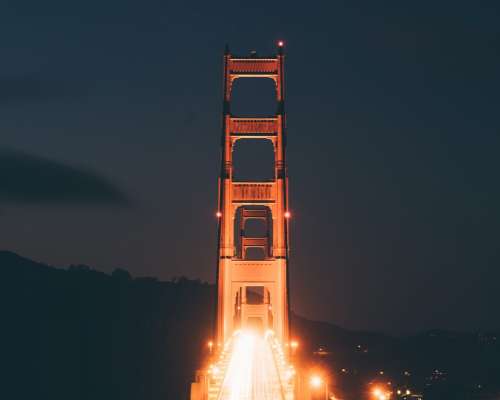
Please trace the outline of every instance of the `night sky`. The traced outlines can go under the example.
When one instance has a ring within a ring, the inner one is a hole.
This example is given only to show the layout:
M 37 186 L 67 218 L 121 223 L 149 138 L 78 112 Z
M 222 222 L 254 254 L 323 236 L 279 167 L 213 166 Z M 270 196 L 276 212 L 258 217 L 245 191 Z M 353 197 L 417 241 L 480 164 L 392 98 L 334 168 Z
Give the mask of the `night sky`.
M 136 276 L 154 276 L 164 279 L 182 275 L 214 282 L 215 272 L 216 221 L 215 217 L 222 103 L 222 53 L 227 42 L 234 54 L 274 54 L 277 39 L 286 40 L 288 156 L 293 223 L 291 243 L 292 308 L 300 314 L 351 328 L 403 332 L 432 328 L 467 329 L 499 329 L 500 281 L 500 192 L 498 178 L 500 167 L 500 10 L 497 1 L 399 1 L 259 2 L 79 1 L 2 1 L 0 8 L 0 248 L 60 267 L 79 262 L 109 272 L 121 266 Z M 245 81 L 235 87 L 235 114 L 275 113 L 272 84 Z M 242 164 L 253 156 L 242 152 Z M 264 152 L 254 159 L 265 160 Z

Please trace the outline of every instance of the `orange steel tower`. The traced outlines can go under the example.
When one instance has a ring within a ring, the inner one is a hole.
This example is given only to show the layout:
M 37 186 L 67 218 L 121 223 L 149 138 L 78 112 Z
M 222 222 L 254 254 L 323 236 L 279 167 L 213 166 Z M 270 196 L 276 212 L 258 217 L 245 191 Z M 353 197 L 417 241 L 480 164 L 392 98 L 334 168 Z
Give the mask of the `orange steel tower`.
M 288 279 L 289 237 L 288 180 L 285 154 L 286 138 L 285 132 L 284 81 L 284 58 L 283 43 L 279 42 L 277 55 L 270 57 L 260 57 L 254 54 L 249 57 L 237 57 L 232 55 L 227 46 L 224 56 L 224 88 L 221 171 L 219 179 L 218 202 L 218 255 L 217 278 L 218 291 L 216 336 L 218 344 L 223 344 L 237 328 L 250 328 L 261 330 L 272 329 L 283 344 L 287 343 L 289 334 L 289 310 Z M 270 79 L 274 81 L 278 106 L 275 116 L 243 118 L 232 115 L 230 110 L 233 82 L 239 78 Z M 236 142 L 245 139 L 269 140 L 273 143 L 275 156 L 274 177 L 271 181 L 236 181 L 233 177 L 233 148 Z M 262 221 L 267 227 L 267 235 L 260 237 L 250 237 L 245 234 L 247 222 L 252 219 Z M 250 259 L 249 249 L 261 249 L 262 258 Z

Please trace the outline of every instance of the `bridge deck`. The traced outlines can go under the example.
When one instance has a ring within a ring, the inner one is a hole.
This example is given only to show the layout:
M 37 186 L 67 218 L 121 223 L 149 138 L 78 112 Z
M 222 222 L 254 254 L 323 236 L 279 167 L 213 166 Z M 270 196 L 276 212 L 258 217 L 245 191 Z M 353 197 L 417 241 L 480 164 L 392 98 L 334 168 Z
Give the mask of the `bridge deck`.
M 277 345 L 271 340 L 262 336 L 242 333 L 234 337 L 227 353 L 227 361 L 223 363 L 224 367 L 223 375 L 216 399 L 221 400 L 288 400 L 293 398 L 293 393 L 288 386 L 285 372 L 289 372 Z

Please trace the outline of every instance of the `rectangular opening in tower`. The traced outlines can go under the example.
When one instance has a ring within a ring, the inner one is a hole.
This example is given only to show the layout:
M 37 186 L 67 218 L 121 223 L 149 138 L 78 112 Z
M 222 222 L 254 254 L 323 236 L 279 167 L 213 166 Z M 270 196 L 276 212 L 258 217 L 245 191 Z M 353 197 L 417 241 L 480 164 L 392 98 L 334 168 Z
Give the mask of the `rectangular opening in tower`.
M 247 286 L 246 289 L 246 302 L 247 304 L 256 305 L 264 304 L 265 298 L 265 287 L 263 286 Z
M 233 179 L 236 181 L 272 181 L 275 177 L 275 156 L 273 143 L 267 139 L 241 139 L 236 141 L 233 148 Z

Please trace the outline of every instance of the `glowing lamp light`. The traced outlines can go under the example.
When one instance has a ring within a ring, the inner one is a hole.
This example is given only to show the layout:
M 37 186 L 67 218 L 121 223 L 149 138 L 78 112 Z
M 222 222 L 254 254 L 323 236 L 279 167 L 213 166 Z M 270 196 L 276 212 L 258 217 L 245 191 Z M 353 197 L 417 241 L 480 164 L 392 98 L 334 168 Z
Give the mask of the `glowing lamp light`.
M 217 218 L 221 218 L 222 217 L 222 213 L 219 211 L 217 211 L 216 216 Z
M 282 40 L 278 41 L 278 45 L 279 47 L 283 47 L 284 46 L 284 42 L 285 41 Z
M 411 393 L 411 391 L 407 389 L 406 391 L 406 395 L 410 395 Z
M 289 219 L 290 217 L 291 219 L 291 215 L 290 211 L 286 211 L 284 214 L 285 218 Z
M 316 388 L 316 389 L 322 386 L 323 381 L 321 377 L 317 375 L 313 375 L 310 379 L 310 383 L 311 387 Z
M 299 344 L 298 343 L 296 340 L 293 340 L 290 345 L 291 345 L 292 348 L 295 349 L 297 348 Z
M 381 390 L 381 389 L 377 387 L 375 388 L 374 388 L 372 393 L 374 398 L 378 400 L 388 400 L 390 397 L 390 392 Z

